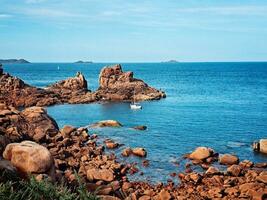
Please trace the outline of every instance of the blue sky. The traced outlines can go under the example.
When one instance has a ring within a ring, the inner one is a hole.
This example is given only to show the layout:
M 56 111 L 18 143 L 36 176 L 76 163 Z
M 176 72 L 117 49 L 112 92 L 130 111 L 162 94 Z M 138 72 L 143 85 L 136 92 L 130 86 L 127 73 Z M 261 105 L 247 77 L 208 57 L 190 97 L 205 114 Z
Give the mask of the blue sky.
M 91 60 L 97 62 L 153 62 L 174 59 L 181 61 L 267 61 L 267 1 L 263 0 L 167 0 L 86 0 L 0 0 L 0 58 L 24 58 L 34 62 L 70 62 L 80 60 Z

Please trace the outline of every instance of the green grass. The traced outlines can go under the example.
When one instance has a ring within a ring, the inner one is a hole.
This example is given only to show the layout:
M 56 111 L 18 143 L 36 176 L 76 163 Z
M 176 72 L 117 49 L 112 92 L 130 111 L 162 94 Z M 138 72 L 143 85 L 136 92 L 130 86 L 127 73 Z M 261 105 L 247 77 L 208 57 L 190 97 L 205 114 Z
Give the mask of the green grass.
M 0 199 L 3 200 L 61 200 L 97 200 L 98 198 L 93 194 L 89 193 L 86 189 L 85 185 L 81 182 L 78 177 L 78 186 L 70 188 L 63 184 L 57 184 L 50 182 L 46 180 L 38 181 L 33 177 L 28 180 L 21 180 L 16 177 L 8 180 L 6 173 L 1 173 L 0 180 Z

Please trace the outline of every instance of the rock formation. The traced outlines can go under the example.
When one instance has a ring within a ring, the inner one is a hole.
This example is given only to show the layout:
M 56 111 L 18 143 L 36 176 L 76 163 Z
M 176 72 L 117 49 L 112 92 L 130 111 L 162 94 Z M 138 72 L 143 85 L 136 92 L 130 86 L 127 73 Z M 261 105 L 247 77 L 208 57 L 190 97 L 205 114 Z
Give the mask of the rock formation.
M 17 107 L 44 106 L 66 103 L 74 104 L 81 103 L 89 103 L 99 101 L 132 101 L 135 92 L 135 100 L 138 101 L 159 99 L 166 97 L 165 93 L 149 86 L 144 81 L 133 78 L 133 72 L 123 72 L 120 65 L 116 65 L 112 67 L 106 67 L 101 70 L 99 81 L 100 85 L 98 90 L 94 92 L 89 91 L 86 79 L 79 71 L 75 77 L 60 81 L 45 88 L 39 88 L 31 86 L 25 83 L 20 79 L 3 72 L 3 70 L 0 66 L 0 103 L 3 103 Z
M 106 100 L 117 101 L 129 101 L 133 100 L 135 92 L 135 100 L 138 101 L 151 100 L 160 99 L 166 97 L 165 93 L 149 86 L 143 81 L 139 79 L 133 78 L 133 72 L 123 72 L 121 65 L 117 65 L 109 67 L 104 67 L 101 71 L 99 77 L 99 88 L 97 94 L 102 97 L 102 99 Z
M 87 82 L 82 74 L 78 73 L 74 78 L 70 78 L 66 80 L 61 81 L 44 89 L 31 86 L 25 83 L 20 79 L 12 76 L 7 73 L 0 73 L 0 102 L 17 107 L 42 106 L 47 106 L 55 104 L 70 103 L 88 103 L 93 102 L 98 100 L 96 94 L 90 92 L 87 88 Z
M 254 142 L 253 145 L 253 150 L 256 151 L 267 154 L 267 139 L 260 139 L 259 142 Z

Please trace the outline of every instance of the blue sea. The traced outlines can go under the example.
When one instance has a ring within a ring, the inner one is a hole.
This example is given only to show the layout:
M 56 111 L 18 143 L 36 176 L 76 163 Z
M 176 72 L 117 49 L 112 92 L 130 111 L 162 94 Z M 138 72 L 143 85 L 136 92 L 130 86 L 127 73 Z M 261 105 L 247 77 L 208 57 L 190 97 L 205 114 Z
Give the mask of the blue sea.
M 252 151 L 251 146 L 252 142 L 261 138 L 267 138 L 267 62 L 218 63 L 122 63 L 124 71 L 134 71 L 135 77 L 142 79 L 150 85 L 159 89 L 165 90 L 168 98 L 158 101 L 142 102 L 143 110 L 130 110 L 128 103 L 108 103 L 102 104 L 96 103 L 84 105 L 55 105 L 47 108 L 49 114 L 55 118 L 60 127 L 67 124 L 79 127 L 88 125 L 99 120 L 114 119 L 125 125 L 121 128 L 90 129 L 90 133 L 96 133 L 102 138 L 110 138 L 125 145 L 114 152 L 119 154 L 124 147 L 144 147 L 148 152 L 147 158 L 150 162 L 150 168 L 139 167 L 144 173 L 143 177 L 137 174 L 130 179 L 146 180 L 154 182 L 168 180 L 170 172 L 180 172 L 184 167 L 173 163 L 180 161 L 182 156 L 200 146 L 208 146 L 220 153 L 234 153 L 242 159 L 249 159 L 256 162 L 267 162 L 267 156 Z M 75 75 L 77 71 L 82 72 L 88 81 L 89 89 L 94 90 L 98 89 L 98 78 L 101 68 L 112 63 L 77 64 L 69 63 L 35 63 L 33 64 L 10 64 L 4 66 L 5 71 L 22 79 L 26 82 L 35 86 L 44 87 L 55 82 Z M 130 128 L 137 125 L 145 125 L 149 128 L 145 131 L 137 131 Z M 132 158 L 125 159 L 118 156 L 118 160 L 141 163 L 142 159 Z

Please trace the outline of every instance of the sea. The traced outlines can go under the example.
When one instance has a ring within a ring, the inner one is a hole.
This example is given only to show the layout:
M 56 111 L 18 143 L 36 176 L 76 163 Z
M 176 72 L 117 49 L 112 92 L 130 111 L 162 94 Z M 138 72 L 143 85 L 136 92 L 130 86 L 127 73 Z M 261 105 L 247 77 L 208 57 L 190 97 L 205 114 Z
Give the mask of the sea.
M 66 104 L 47 107 L 47 111 L 57 122 L 59 126 L 72 125 L 76 127 L 87 126 L 97 121 L 111 119 L 119 121 L 124 127 L 115 128 L 89 129 L 89 134 L 98 133 L 100 145 L 106 137 L 124 145 L 119 148 L 108 152 L 117 154 L 119 162 L 136 162 L 138 167 L 144 174 L 138 173 L 129 177 L 132 180 L 141 180 L 156 183 L 161 181 L 165 182 L 171 178 L 170 173 L 174 172 L 178 173 L 184 170 L 184 164 L 183 155 L 192 151 L 199 146 L 207 146 L 219 153 L 230 153 L 239 156 L 240 160 L 248 159 L 255 162 L 267 162 L 267 156 L 253 151 L 251 145 L 254 141 L 267 137 L 267 62 L 210 62 L 192 63 L 180 62 L 178 63 L 121 63 L 124 71 L 133 71 L 135 77 L 143 80 L 150 85 L 166 92 L 167 98 L 163 100 L 142 102 L 143 110 L 131 110 L 128 103 L 98 103 L 71 105 Z M 89 89 L 93 91 L 99 87 L 98 79 L 101 68 L 115 63 L 94 63 L 90 64 L 62 63 L 32 63 L 28 64 L 4 64 L 4 70 L 9 73 L 20 78 L 29 84 L 39 87 L 45 87 L 57 81 L 75 76 L 76 72 L 82 72 L 87 79 Z M 140 164 L 144 159 L 132 157 L 124 158 L 119 155 L 124 147 L 143 147 L 148 151 L 147 159 L 150 163 L 150 167 L 144 167 Z M 133 130 L 132 126 L 143 125 L 149 127 L 144 131 Z

